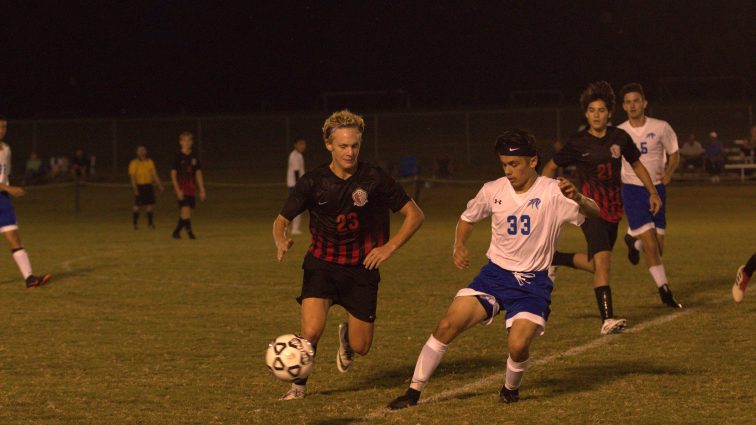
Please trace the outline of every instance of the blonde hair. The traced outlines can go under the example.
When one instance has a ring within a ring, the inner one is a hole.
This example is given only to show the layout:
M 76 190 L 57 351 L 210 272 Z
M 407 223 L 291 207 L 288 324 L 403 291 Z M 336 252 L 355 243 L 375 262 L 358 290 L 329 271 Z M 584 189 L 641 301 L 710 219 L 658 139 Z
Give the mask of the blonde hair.
M 191 132 L 187 131 L 184 131 L 179 134 L 179 138 L 189 137 L 193 138 L 193 134 Z
M 323 138 L 325 142 L 329 142 L 334 131 L 341 128 L 356 128 L 361 135 L 364 131 L 365 123 L 363 118 L 360 116 L 345 109 L 340 111 L 335 112 L 325 120 L 322 130 L 323 132 Z

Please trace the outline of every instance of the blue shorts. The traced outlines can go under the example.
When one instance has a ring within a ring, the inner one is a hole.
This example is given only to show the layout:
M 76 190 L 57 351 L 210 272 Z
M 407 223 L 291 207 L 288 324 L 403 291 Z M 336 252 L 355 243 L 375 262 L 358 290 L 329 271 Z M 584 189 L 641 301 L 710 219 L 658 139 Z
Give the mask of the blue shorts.
M 503 308 L 506 312 L 506 327 L 510 328 L 515 319 L 525 319 L 537 324 L 544 330 L 550 313 L 550 297 L 553 287 L 553 282 L 549 279 L 547 271 L 529 272 L 514 272 L 504 269 L 489 261 L 481 270 L 468 287 L 458 291 L 457 296 L 477 296 L 488 313 L 483 324 L 490 324 L 496 314 Z
M 622 187 L 622 195 L 624 206 L 628 221 L 629 227 L 628 233 L 632 236 L 636 236 L 650 229 L 655 228 L 657 233 L 664 234 L 666 226 L 666 220 L 665 216 L 666 206 L 666 193 L 665 186 L 661 184 L 655 186 L 658 193 L 662 201 L 662 206 L 656 215 L 652 215 L 650 211 L 649 197 L 650 195 L 648 191 L 645 187 L 636 185 L 624 184 Z
M 0 233 L 16 230 L 18 228 L 16 218 L 15 210 L 12 204 L 10 196 L 8 192 L 2 191 L 0 194 Z

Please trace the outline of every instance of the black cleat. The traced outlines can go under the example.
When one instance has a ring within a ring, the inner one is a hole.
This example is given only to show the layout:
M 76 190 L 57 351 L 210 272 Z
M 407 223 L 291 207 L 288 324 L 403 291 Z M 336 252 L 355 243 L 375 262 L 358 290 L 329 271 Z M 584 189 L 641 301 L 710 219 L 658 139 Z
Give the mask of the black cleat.
M 175 231 L 172 233 L 172 237 L 175 239 L 181 239 L 180 233 L 178 231 Z
M 48 283 L 51 278 L 51 274 L 45 274 L 41 276 L 37 276 L 31 275 L 26 279 L 26 288 L 30 288 L 42 286 Z
M 188 235 L 189 239 L 194 240 L 196 239 L 196 237 L 193 232 L 188 232 Z
M 628 234 L 624 235 L 624 240 L 628 248 L 628 259 L 632 265 L 638 265 L 640 258 L 640 251 L 635 248 L 634 244 L 637 239 Z
M 519 401 L 519 389 L 511 390 L 504 385 L 500 391 L 500 397 L 499 401 L 502 403 L 514 403 Z
M 411 388 L 408 388 L 405 394 L 397 398 L 390 403 L 387 407 L 392 410 L 398 410 L 417 405 L 420 396 L 420 392 Z
M 661 301 L 666 305 L 672 308 L 678 309 L 682 309 L 683 307 L 674 297 L 672 293 L 667 284 L 662 285 L 664 286 L 658 288 Z

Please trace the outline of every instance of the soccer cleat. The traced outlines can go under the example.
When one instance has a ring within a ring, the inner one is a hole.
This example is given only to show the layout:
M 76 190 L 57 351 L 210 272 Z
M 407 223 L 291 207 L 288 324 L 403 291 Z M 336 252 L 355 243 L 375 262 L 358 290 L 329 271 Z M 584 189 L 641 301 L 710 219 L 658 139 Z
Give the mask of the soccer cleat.
M 638 265 L 640 258 L 640 251 L 635 248 L 634 244 L 637 239 L 628 234 L 624 235 L 624 240 L 628 248 L 628 259 L 632 265 Z
M 279 400 L 285 400 L 283 401 L 292 400 L 304 399 L 306 394 L 306 387 L 294 384 L 292 386 Z
M 181 239 L 181 237 L 179 231 L 175 231 L 173 232 L 172 233 L 172 237 L 175 239 Z
M 556 266 L 550 265 L 548 268 L 547 274 L 552 283 L 556 281 L 555 280 L 557 276 L 558 266 Z
M 31 275 L 26 279 L 26 288 L 30 288 L 42 286 L 49 282 L 51 278 L 51 274 L 45 274 L 41 276 L 37 276 Z
M 626 319 L 618 319 L 610 318 L 603 321 L 600 334 L 603 335 L 620 333 L 625 327 L 627 322 Z
M 337 368 L 341 373 L 346 373 L 353 362 L 354 354 L 348 342 L 348 323 L 346 322 L 339 325 L 339 346 L 336 360 Z
M 189 239 L 194 240 L 196 239 L 196 237 L 193 232 L 188 232 L 188 235 Z
M 393 400 L 387 407 L 392 410 L 398 410 L 417 405 L 420 395 L 420 391 L 410 388 L 408 388 L 405 394 Z
M 500 396 L 499 401 L 502 403 L 514 403 L 519 401 L 519 389 L 511 390 L 504 385 L 500 391 Z
M 738 269 L 736 275 L 736 279 L 734 284 L 732 288 L 732 292 L 733 300 L 737 303 L 742 302 L 750 277 L 745 274 L 744 271 L 745 266 L 741 265 Z
M 683 307 L 674 297 L 672 293 L 667 284 L 665 284 L 658 288 L 661 301 L 666 305 L 670 307 L 678 309 L 682 309 Z

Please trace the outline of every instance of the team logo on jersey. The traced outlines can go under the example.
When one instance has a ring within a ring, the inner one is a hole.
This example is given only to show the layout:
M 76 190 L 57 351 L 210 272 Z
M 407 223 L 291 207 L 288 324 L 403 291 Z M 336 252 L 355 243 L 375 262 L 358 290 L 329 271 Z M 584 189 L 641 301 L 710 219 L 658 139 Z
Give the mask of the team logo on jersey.
M 354 202 L 354 206 L 361 207 L 367 204 L 368 200 L 368 193 L 363 189 L 358 187 L 352 194 L 352 198 Z
M 525 207 L 533 207 L 536 209 L 538 209 L 541 202 L 542 201 L 538 198 L 534 198 L 529 200 L 527 206 Z
M 647 139 L 654 139 L 656 136 L 657 135 L 653 132 L 651 132 L 645 135 L 646 140 Z
M 614 144 L 610 146 L 610 151 L 612 158 L 616 159 L 620 157 L 621 153 L 620 145 Z

